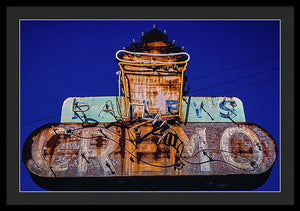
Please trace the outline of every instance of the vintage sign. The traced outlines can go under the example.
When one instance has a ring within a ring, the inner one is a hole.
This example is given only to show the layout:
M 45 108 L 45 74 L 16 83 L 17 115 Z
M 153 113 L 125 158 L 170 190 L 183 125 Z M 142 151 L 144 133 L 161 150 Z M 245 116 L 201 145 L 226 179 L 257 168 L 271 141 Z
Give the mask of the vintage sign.
M 276 146 L 271 136 L 262 128 L 256 125 L 248 123 L 190 123 L 179 125 L 166 121 L 164 126 L 160 126 L 164 122 L 158 122 L 157 126 L 150 124 L 145 124 L 132 131 L 130 125 L 124 125 L 117 123 L 112 125 L 106 124 L 85 125 L 78 123 L 64 123 L 48 124 L 34 131 L 25 142 L 23 158 L 29 171 L 40 180 L 67 178 L 83 179 L 94 178 L 90 181 L 100 178 L 120 179 L 124 181 L 130 177 L 162 177 L 169 176 L 175 178 L 179 176 L 193 176 L 201 181 L 208 176 L 216 176 L 229 177 L 223 185 L 223 189 L 235 187 L 235 183 L 230 176 L 238 176 L 240 180 L 239 188 L 261 184 L 261 179 L 249 184 L 249 176 L 263 175 L 270 171 L 276 158 Z M 90 187 L 85 186 L 88 190 L 96 184 L 90 183 Z M 117 188 L 122 189 L 123 186 L 119 184 Z M 203 188 L 209 187 L 201 183 Z M 215 189 L 222 188 L 216 185 Z M 165 183 L 162 187 L 167 188 Z M 144 187 L 140 185 L 139 188 L 143 189 Z M 155 184 L 153 187 L 159 188 Z M 178 186 L 179 190 L 183 188 Z
M 120 69 L 117 73 L 118 77 L 118 92 L 117 96 L 97 97 L 69 97 L 63 103 L 61 115 L 61 123 L 49 123 L 35 130 L 27 139 L 23 147 L 23 160 L 33 179 L 40 186 L 50 190 L 210 190 L 249 190 L 258 187 L 265 182 L 269 175 L 276 158 L 277 149 L 274 141 L 270 134 L 258 125 L 246 122 L 242 101 L 235 97 L 204 97 L 186 96 L 184 89 L 186 79 L 184 74 L 191 56 L 180 47 L 175 46 L 174 42 L 168 41 L 168 36 L 155 28 L 141 36 L 142 42 L 132 44 L 128 47 L 116 52 L 116 59 Z
M 108 96 L 104 97 L 71 97 L 66 99 L 62 105 L 61 122 L 66 123 L 96 122 L 103 123 L 115 122 L 121 117 L 120 113 L 125 117 L 125 106 L 124 97 Z M 182 121 L 187 122 L 246 122 L 242 101 L 235 97 L 209 97 L 187 96 L 183 96 L 182 103 L 182 109 L 181 111 Z M 163 107 L 173 112 L 174 110 L 178 112 L 179 107 L 177 107 L 178 101 L 167 100 L 163 103 Z

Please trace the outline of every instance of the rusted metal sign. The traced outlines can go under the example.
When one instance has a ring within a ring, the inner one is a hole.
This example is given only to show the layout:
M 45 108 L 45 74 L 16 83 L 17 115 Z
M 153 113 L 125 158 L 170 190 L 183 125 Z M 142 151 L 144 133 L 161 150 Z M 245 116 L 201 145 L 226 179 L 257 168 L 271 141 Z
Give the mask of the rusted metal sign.
M 208 188 L 208 182 L 216 176 L 221 176 L 224 181 L 221 186 L 210 185 L 210 189 L 234 188 L 237 184 L 231 179 L 238 177 L 239 181 L 238 187 L 247 189 L 256 186 L 264 181 L 256 179 L 261 177 L 265 180 L 276 158 L 276 146 L 271 136 L 263 129 L 256 125 L 248 123 L 190 123 L 178 125 L 168 121 L 162 126 L 163 122 L 159 122 L 155 125 L 151 124 L 145 124 L 134 130 L 130 130 L 130 125 L 117 124 L 111 125 L 105 124 L 85 125 L 77 123 L 66 123 L 48 124 L 34 131 L 28 138 L 24 146 L 23 159 L 29 171 L 40 182 L 46 180 L 60 182 L 59 178 L 64 178 L 64 182 L 76 178 L 79 185 L 82 178 L 84 182 L 102 178 L 109 180 L 123 181 L 124 185 L 120 184 L 110 187 L 122 190 L 126 185 L 126 177 L 138 177 L 146 181 L 148 177 L 165 177 L 178 178 L 178 176 L 190 176 L 201 181 L 208 179 L 201 187 L 195 183 L 193 187 Z M 87 189 L 92 188 L 94 184 L 89 182 L 83 186 Z M 144 186 L 140 184 L 139 189 L 149 188 L 151 191 L 151 185 Z M 57 187 L 50 182 L 50 189 Z M 252 181 L 249 176 L 253 176 L 257 181 Z M 186 188 L 192 188 L 190 183 Z M 153 187 L 160 188 L 153 183 Z M 161 185 L 167 189 L 166 184 Z M 65 187 L 61 183 L 60 188 Z M 76 188 L 76 184 L 70 188 Z M 101 185 L 97 187 L 101 191 Z M 179 185 L 179 189 L 184 188 Z M 209 180 L 208 176 L 212 176 Z

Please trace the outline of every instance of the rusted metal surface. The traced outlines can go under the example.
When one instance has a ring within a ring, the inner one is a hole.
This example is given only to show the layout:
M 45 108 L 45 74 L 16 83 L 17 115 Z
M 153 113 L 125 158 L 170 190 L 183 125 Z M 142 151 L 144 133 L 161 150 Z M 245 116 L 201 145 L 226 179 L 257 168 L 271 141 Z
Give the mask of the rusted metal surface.
M 106 177 L 149 176 L 176 176 L 191 175 L 195 176 L 208 175 L 231 175 L 235 174 L 250 175 L 260 174 L 270 169 L 276 158 L 276 146 L 271 136 L 263 129 L 255 124 L 245 123 L 196 123 L 188 123 L 186 126 L 182 125 L 172 124 L 172 129 L 165 138 L 159 141 L 166 131 L 161 128 L 155 129 L 152 124 L 143 125 L 133 132 L 117 124 L 106 128 L 107 125 L 101 124 L 86 126 L 76 123 L 58 123 L 56 124 L 48 124 L 32 133 L 26 141 L 24 148 L 23 159 L 29 171 L 37 176 L 57 178 L 62 177 Z
M 122 83 L 124 96 L 128 102 L 127 107 L 130 118 L 134 118 L 143 116 L 146 107 L 148 113 L 153 114 L 160 112 L 163 115 L 178 115 L 180 111 L 183 85 L 183 79 L 184 71 L 186 70 L 187 62 L 182 62 L 186 59 L 182 49 L 175 46 L 174 43 L 167 41 L 168 37 L 155 28 L 141 37 L 142 42 L 138 43 L 133 43 L 124 53 L 121 58 L 117 57 L 121 62 L 118 63 L 120 67 L 122 75 Z
M 151 73 L 151 76 L 147 72 L 148 76 L 146 78 L 143 74 L 135 75 L 126 74 L 126 79 L 127 81 L 125 89 L 128 94 L 132 107 L 131 106 L 132 117 L 140 117 L 144 114 L 143 106 L 144 102 L 149 108 L 149 113 L 156 113 L 160 112 L 163 114 L 174 114 L 167 110 L 167 102 L 178 102 L 171 107 L 178 112 L 179 108 L 180 90 L 181 86 L 180 81 L 181 76 L 159 76 L 155 73 Z

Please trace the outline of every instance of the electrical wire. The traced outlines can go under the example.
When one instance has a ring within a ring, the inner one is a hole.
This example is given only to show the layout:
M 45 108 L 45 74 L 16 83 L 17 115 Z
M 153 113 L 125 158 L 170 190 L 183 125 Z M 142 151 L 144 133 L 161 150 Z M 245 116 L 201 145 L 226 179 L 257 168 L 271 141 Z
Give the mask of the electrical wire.
M 217 95 L 230 92 L 238 90 L 244 88 L 252 86 L 263 83 L 279 78 L 279 76 L 276 77 L 270 78 L 269 78 L 265 80 L 260 81 L 249 84 L 243 86 L 237 87 L 233 89 L 228 90 L 214 94 Z
M 222 152 L 239 155 L 239 156 L 244 158 L 248 160 L 251 164 L 251 160 L 245 156 L 244 156 L 239 153 L 234 153 L 229 151 L 218 149 L 208 148 L 206 149 L 202 149 L 195 153 L 191 156 L 190 157 L 186 157 L 182 156 L 182 154 L 184 150 L 182 149 L 181 153 L 179 153 L 179 158 L 180 158 L 187 163 L 191 164 L 192 165 L 201 165 L 210 162 L 222 162 L 233 167 L 241 170 L 250 171 L 254 171 L 256 168 L 252 165 L 253 169 L 249 170 L 243 169 L 238 167 L 223 160 L 215 159 L 214 159 L 207 155 L 206 151 L 217 151 Z M 67 134 L 72 135 L 78 138 L 85 139 L 94 139 L 100 137 L 105 138 L 112 141 L 120 146 L 127 152 L 137 160 L 151 166 L 155 167 L 168 168 L 176 166 L 178 162 L 170 165 L 156 165 L 149 162 L 147 162 L 141 159 L 138 159 L 136 155 L 131 152 L 123 145 L 113 139 L 108 137 L 107 135 L 106 137 L 99 135 L 97 136 L 85 137 L 78 135 L 74 134 L 72 131 Z M 201 152 L 205 152 L 205 154 L 209 159 L 208 161 L 198 162 L 191 162 L 187 160 L 190 159 L 194 157 Z M 178 149 L 181 144 L 183 149 L 184 144 L 182 141 L 179 146 L 177 146 Z M 125 137 L 124 137 L 119 134 L 117 134 L 125 139 L 127 138 Z M 185 165 L 182 161 L 178 160 L 184 165 Z M 113 131 L 108 130 L 111 132 Z M 100 126 L 95 126 L 98 127 Z M 79 128 L 82 129 L 84 128 Z
M 108 139 L 119 145 L 132 156 L 137 160 L 138 160 L 148 165 L 150 165 L 156 167 L 167 168 L 174 167 L 175 164 L 169 165 L 156 165 L 145 161 L 141 159 L 137 159 L 139 158 L 131 152 L 125 147 L 123 146 L 118 142 L 111 138 L 102 136 L 100 135 L 98 136 L 84 137 L 71 133 L 69 134 L 79 138 L 86 139 L 94 139 L 100 137 Z
M 276 55 L 272 56 L 264 58 L 257 60 L 247 63 L 239 65 L 224 69 L 214 72 L 205 74 L 203 75 L 201 75 L 197 77 L 189 79 L 189 81 L 191 81 L 206 77 L 220 73 L 225 72 L 230 70 L 239 68 L 245 66 L 256 63 L 267 60 L 274 58 L 279 57 L 279 55 Z
M 273 68 L 268 70 L 267 70 L 252 74 L 247 75 L 242 77 L 227 81 L 221 83 L 215 84 L 214 85 L 199 89 L 190 91 L 189 93 L 199 92 L 200 91 L 212 88 L 223 85 L 225 84 L 234 82 L 240 80 L 251 77 L 262 74 L 268 72 L 274 71 L 280 68 Z

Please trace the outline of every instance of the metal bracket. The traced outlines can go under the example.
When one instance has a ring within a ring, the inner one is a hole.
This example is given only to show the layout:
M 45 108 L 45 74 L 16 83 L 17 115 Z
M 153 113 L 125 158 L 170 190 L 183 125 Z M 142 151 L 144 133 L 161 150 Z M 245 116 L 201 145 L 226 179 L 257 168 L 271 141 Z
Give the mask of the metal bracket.
M 85 112 L 89 110 L 90 108 L 90 106 L 88 105 L 79 105 L 79 102 L 76 102 L 76 98 L 74 98 L 73 102 L 72 111 L 75 112 Z M 80 109 L 84 107 L 88 107 L 86 109 L 82 110 L 83 109 Z M 76 108 L 79 108 L 79 110 L 76 110 Z
M 98 114 L 98 118 L 99 117 L 102 111 L 107 112 L 105 113 L 112 112 L 112 114 L 116 119 L 115 111 L 114 113 L 113 105 L 111 101 L 112 100 L 107 100 L 100 110 Z M 109 107 L 108 103 L 110 103 L 111 109 L 109 109 Z

